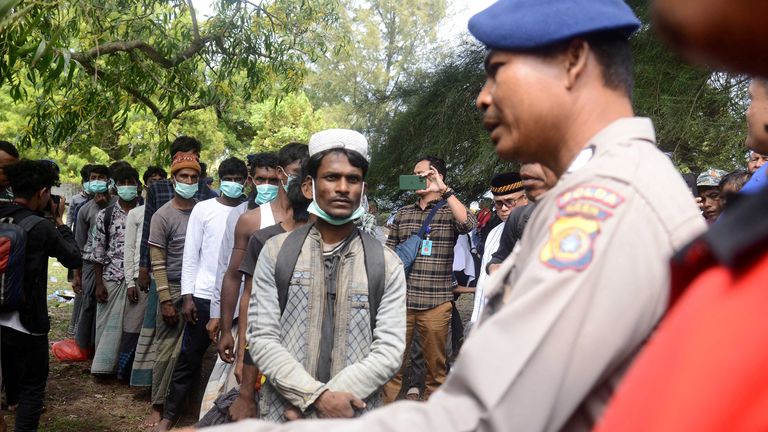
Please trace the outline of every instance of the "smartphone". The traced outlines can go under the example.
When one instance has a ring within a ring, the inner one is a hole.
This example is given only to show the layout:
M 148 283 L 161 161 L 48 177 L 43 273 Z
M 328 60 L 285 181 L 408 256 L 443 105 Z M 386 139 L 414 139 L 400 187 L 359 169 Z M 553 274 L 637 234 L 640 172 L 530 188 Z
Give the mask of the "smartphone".
M 426 182 L 426 178 L 415 175 L 400 175 L 399 180 L 399 188 L 402 190 L 424 190 L 427 186 Z

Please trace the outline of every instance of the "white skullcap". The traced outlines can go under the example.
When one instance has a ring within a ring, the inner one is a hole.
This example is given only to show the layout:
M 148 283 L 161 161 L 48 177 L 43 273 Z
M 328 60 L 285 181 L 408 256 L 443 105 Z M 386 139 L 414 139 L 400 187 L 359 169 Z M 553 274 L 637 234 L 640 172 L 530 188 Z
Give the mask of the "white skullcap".
M 329 129 L 313 134 L 310 139 L 308 145 L 309 157 L 330 149 L 341 148 L 357 152 L 367 160 L 369 160 L 368 147 L 367 139 L 360 133 L 356 131 L 347 129 Z

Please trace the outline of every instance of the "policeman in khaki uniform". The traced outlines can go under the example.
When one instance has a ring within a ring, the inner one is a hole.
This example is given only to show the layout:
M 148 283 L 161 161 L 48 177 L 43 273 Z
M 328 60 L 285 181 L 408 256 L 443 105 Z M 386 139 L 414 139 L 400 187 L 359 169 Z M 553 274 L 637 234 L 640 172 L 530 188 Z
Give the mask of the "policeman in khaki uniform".
M 669 281 L 668 260 L 678 247 L 706 228 L 692 197 L 667 157 L 657 149 L 651 120 L 633 117 L 630 99 L 632 71 L 628 36 L 640 26 L 636 17 L 622 0 L 501 0 L 470 19 L 469 31 L 490 49 L 486 63 L 487 80 L 477 100 L 498 155 L 503 159 L 542 163 L 556 174 L 559 183 L 542 197 L 513 253 L 489 279 L 484 289 L 490 299 L 443 386 L 426 402 L 397 402 L 350 422 L 302 422 L 284 427 L 288 430 L 344 431 L 525 431 L 590 430 L 595 423 L 626 367 L 655 326 L 667 306 Z M 248 423 L 220 430 L 271 430 L 271 425 Z

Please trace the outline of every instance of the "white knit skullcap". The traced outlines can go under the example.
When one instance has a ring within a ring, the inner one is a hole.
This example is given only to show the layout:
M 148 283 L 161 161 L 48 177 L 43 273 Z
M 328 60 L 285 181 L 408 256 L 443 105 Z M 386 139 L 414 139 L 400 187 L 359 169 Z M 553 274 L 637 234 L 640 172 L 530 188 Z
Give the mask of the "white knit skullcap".
M 330 149 L 341 148 L 357 152 L 367 160 L 369 160 L 368 147 L 367 139 L 360 133 L 356 131 L 347 129 L 329 129 L 313 134 L 310 139 L 308 145 L 309 157 Z

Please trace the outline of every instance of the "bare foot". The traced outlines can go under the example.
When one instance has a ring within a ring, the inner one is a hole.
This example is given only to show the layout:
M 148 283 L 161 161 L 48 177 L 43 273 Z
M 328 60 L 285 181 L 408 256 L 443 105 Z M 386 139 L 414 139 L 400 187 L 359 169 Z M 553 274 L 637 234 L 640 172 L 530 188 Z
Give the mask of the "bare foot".
M 162 405 L 153 405 L 151 414 L 146 418 L 143 425 L 147 428 L 154 428 L 159 423 L 162 418 Z
M 172 424 L 171 420 L 167 419 L 163 419 L 153 428 L 153 432 L 158 432 L 171 430 Z

